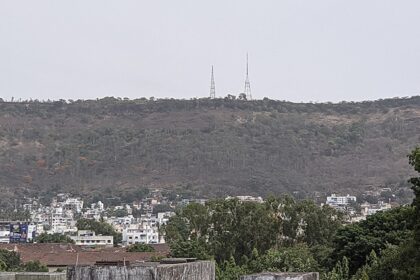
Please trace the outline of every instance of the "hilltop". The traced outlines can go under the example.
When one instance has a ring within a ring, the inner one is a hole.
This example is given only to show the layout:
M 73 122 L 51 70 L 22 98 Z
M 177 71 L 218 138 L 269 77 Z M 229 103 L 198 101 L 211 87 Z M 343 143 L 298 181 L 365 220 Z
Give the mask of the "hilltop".
M 12 199 L 30 195 L 48 196 L 58 192 L 70 192 L 100 199 L 118 196 L 130 199 L 143 188 L 157 187 L 208 197 L 232 194 L 266 195 L 297 191 L 304 195 L 311 195 L 315 192 L 346 192 L 358 193 L 372 186 L 388 186 L 394 188 L 405 184 L 411 173 L 406 156 L 420 141 L 420 97 L 353 103 L 295 103 L 265 99 L 253 101 L 226 99 L 161 100 L 104 98 L 99 100 L 75 101 L 0 103 L 0 204 L 12 204 Z

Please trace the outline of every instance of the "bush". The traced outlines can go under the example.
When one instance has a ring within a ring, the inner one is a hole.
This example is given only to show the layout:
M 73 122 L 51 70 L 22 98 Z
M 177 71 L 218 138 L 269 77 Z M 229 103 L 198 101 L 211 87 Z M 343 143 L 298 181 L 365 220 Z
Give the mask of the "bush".
M 49 271 L 47 267 L 39 262 L 38 260 L 34 261 L 30 261 L 26 263 L 22 266 L 22 270 L 26 272 L 47 272 Z
M 155 251 L 154 247 L 148 244 L 139 243 L 135 243 L 137 244 L 131 245 L 131 246 L 127 248 L 127 252 L 155 252 Z

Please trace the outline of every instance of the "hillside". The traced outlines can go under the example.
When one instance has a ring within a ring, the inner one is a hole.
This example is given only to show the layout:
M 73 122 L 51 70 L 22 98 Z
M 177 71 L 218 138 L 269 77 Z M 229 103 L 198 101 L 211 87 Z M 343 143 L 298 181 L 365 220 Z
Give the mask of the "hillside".
M 359 192 L 367 187 L 384 185 L 394 187 L 405 183 L 410 173 L 406 156 L 415 145 L 420 143 L 420 97 L 356 103 L 324 104 L 303 104 L 269 100 L 245 101 L 228 99 L 162 100 L 125 100 L 109 98 L 93 101 L 0 103 L 0 204 L 7 204 L 24 195 L 48 195 L 63 191 L 83 194 L 97 198 L 117 196 L 134 197 L 137 190 L 146 187 L 160 187 L 180 190 L 193 194 L 208 196 L 231 194 L 266 194 L 297 191 L 310 195 L 316 191 Z

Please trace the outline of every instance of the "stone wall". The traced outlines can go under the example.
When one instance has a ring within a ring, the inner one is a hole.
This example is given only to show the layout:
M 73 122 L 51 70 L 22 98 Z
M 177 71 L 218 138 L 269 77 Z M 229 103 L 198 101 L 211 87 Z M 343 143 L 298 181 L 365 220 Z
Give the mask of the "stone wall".
M 242 280 L 319 280 L 319 274 L 315 272 L 311 273 L 264 273 L 251 275 L 243 276 L 239 279 Z
M 153 263 L 130 266 L 85 266 L 69 267 L 67 271 L 67 280 L 215 280 L 215 266 L 213 262 L 207 261 L 199 261 L 195 262 L 174 264 L 163 264 Z

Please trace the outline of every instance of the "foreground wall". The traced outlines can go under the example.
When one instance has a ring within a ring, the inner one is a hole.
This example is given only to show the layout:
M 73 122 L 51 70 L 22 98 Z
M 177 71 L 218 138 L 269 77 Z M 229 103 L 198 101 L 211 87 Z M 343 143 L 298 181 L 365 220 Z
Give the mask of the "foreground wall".
M 0 280 L 15 280 L 15 274 L 17 273 L 9 272 L 0 272 Z
M 239 279 L 242 280 L 319 280 L 319 274 L 314 272 L 315 273 L 266 273 L 258 274 L 243 276 Z
M 46 273 L 32 272 L 0 272 L 0 280 L 66 280 L 66 273 L 50 273 L 44 272 Z
M 87 266 L 69 267 L 67 271 L 67 280 L 215 280 L 215 266 L 213 262 L 207 261 L 199 261 L 201 262 L 196 262 L 176 264 L 147 264 L 135 266 Z

